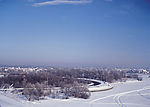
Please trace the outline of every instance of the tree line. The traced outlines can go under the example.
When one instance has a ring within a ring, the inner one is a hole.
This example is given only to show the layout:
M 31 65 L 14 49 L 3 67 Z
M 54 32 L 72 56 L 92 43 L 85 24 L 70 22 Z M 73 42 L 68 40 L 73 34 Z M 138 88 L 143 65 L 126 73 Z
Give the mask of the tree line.
M 59 70 L 51 71 L 49 70 L 37 72 L 14 72 L 10 72 L 6 75 L 2 77 L 0 77 L 0 87 L 3 88 L 9 88 L 7 87 L 12 86 L 16 89 L 23 89 L 21 90 L 16 90 L 16 92 L 20 93 L 25 96 L 28 100 L 38 100 L 47 96 L 54 98 L 61 98 L 66 99 L 70 97 L 82 98 L 86 99 L 90 97 L 90 93 L 88 89 L 88 85 L 90 82 L 90 81 L 79 79 L 77 78 L 82 78 L 95 79 L 108 82 L 112 82 L 118 80 L 120 80 L 125 77 L 125 72 L 119 71 L 113 71 L 93 70 L 87 70 L 87 71 L 79 69 L 57 69 Z

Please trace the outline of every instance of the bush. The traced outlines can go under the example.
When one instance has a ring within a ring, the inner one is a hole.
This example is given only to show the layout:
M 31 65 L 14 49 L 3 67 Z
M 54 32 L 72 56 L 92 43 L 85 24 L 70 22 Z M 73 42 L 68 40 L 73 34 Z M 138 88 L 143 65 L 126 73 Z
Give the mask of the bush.
M 66 96 L 67 97 L 72 97 L 81 98 L 88 99 L 90 97 L 90 93 L 86 85 L 80 83 L 80 85 L 78 82 L 74 82 L 74 84 L 71 84 L 65 85 L 65 89 L 64 87 L 63 92 Z
M 45 84 L 36 83 L 35 85 L 30 83 L 26 84 L 28 85 L 23 89 L 23 95 L 25 95 L 25 96 L 29 101 L 32 100 L 38 100 L 41 98 L 39 97 L 45 96 L 49 94 L 50 94 L 51 90 L 50 92 L 50 88 L 46 87 Z

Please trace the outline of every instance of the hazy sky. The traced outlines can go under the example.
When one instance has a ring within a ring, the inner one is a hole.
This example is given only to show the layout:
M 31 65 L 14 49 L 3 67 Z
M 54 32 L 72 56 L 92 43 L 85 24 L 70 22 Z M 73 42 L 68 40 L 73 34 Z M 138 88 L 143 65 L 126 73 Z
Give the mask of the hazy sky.
M 150 66 L 150 0 L 0 0 L 0 64 L 15 65 L 82 65 L 125 65 L 130 66 L 134 65 L 139 66 Z

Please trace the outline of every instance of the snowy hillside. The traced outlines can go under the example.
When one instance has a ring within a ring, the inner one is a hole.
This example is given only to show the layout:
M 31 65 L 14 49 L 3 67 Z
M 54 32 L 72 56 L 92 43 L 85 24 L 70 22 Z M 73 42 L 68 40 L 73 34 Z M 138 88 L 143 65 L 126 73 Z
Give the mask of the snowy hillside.
M 107 91 L 97 92 L 93 92 L 90 98 L 91 99 L 78 99 L 74 98 L 65 100 L 64 98 L 63 100 L 57 99 L 52 99 L 37 101 L 31 102 L 22 100 L 22 99 L 15 98 L 15 96 L 8 95 L 4 96 L 6 95 L 2 93 L 0 95 L 0 103 L 1 107 L 62 107 L 62 105 L 65 107 L 100 107 L 98 106 L 107 107 L 120 107 L 118 106 L 125 107 L 123 106 L 132 107 L 149 107 L 150 105 L 150 77 L 149 79 L 147 75 L 142 76 L 144 77 L 143 81 L 134 81 L 130 82 L 130 81 L 119 83 L 111 84 L 115 87 L 112 89 Z

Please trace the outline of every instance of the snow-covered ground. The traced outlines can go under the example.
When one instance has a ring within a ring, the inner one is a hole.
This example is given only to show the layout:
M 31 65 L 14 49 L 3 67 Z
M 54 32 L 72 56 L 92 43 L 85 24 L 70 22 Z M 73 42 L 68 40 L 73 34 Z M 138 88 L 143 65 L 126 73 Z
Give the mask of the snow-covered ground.
M 19 99 L 11 97 L 8 97 L 1 93 L 0 94 L 0 103 L 1 107 L 63 107 L 86 107 L 150 107 L 150 78 L 148 78 L 148 75 L 143 75 L 143 81 L 134 81 L 120 82 L 111 84 L 114 88 L 110 90 L 98 92 L 93 92 L 91 95 L 90 99 L 78 99 L 74 98 L 65 100 L 55 99 L 44 100 L 42 101 L 29 102 Z

